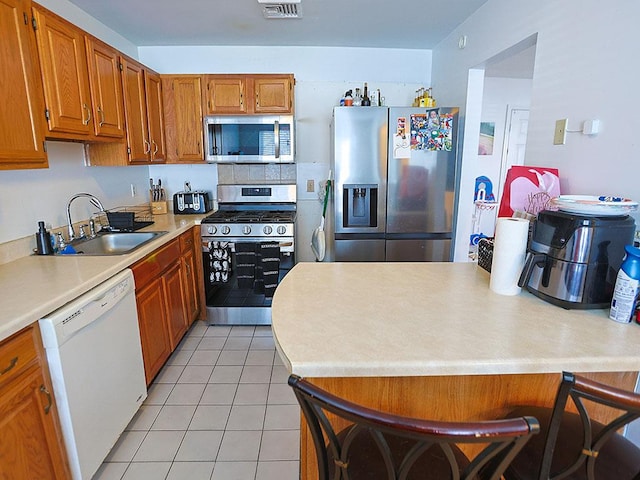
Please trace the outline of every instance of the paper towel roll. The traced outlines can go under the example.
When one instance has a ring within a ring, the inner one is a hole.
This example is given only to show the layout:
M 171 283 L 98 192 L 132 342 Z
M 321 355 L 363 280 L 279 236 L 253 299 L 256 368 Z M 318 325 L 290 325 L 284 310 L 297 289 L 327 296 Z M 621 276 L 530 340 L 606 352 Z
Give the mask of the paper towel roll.
M 529 226 L 530 222 L 525 219 L 504 217 L 497 220 L 490 280 L 490 288 L 493 292 L 504 295 L 517 295 L 522 289 L 517 285 L 525 260 Z

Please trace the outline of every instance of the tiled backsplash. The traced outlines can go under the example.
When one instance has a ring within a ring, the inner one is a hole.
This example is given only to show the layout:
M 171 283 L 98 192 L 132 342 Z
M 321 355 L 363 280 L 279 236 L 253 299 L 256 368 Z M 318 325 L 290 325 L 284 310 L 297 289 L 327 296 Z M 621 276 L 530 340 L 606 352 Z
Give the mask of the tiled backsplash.
M 280 183 L 296 183 L 296 164 L 218 164 L 218 180 L 219 184 L 257 184 Z

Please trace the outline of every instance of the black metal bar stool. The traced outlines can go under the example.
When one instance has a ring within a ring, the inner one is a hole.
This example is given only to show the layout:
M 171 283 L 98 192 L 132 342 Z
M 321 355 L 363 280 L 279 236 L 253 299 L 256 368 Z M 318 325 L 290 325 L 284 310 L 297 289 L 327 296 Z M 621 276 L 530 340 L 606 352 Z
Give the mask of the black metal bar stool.
M 540 422 L 542 432 L 523 448 L 506 470 L 504 475 L 507 480 L 640 480 L 640 448 L 619 433 L 620 429 L 640 416 L 640 395 L 613 387 L 563 371 L 562 379 L 553 408 L 522 406 L 511 411 L 507 416 L 534 415 Z M 587 409 L 591 402 L 608 407 L 616 411 L 616 418 L 605 425 L 592 419 Z M 578 413 L 567 411 L 570 397 Z
M 539 429 L 537 419 L 529 417 L 477 422 L 446 422 L 417 419 L 385 413 L 360 406 L 337 397 L 292 374 L 289 378 L 289 384 L 293 389 L 309 427 L 315 446 L 320 480 L 435 480 L 454 479 L 467 480 L 483 478 L 497 480 L 517 453 Z M 465 443 L 479 444 L 481 451 L 470 460 L 456 444 Z M 334 416 L 346 421 L 348 427 L 336 432 L 330 418 Z

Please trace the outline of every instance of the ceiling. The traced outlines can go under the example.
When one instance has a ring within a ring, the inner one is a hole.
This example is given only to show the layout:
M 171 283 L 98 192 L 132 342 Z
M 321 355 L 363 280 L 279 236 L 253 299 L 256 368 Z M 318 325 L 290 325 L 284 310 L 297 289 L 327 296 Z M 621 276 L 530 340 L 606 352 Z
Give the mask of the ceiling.
M 254 46 L 314 46 L 431 49 L 488 0 L 300 0 L 301 19 L 264 19 L 261 6 L 257 0 L 119 0 L 69 0 L 74 4 L 137 46 L 191 45 Z

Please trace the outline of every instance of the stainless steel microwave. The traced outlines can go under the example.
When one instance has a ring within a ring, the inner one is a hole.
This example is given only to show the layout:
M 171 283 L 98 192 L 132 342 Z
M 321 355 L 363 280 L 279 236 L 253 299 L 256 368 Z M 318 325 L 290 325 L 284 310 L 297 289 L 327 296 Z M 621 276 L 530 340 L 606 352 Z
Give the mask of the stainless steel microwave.
M 207 116 L 204 121 L 205 133 L 206 161 L 217 163 L 294 163 L 294 120 L 292 115 L 279 116 L 275 115 L 246 115 L 244 116 Z

